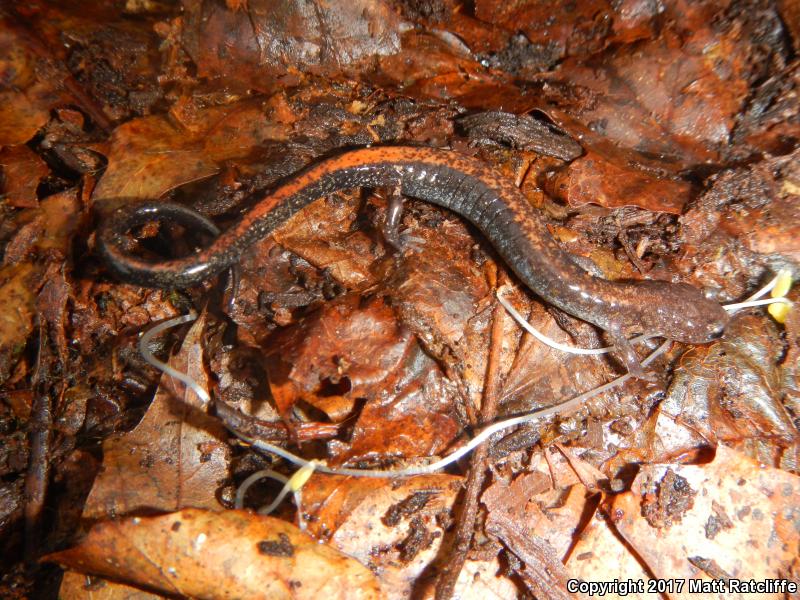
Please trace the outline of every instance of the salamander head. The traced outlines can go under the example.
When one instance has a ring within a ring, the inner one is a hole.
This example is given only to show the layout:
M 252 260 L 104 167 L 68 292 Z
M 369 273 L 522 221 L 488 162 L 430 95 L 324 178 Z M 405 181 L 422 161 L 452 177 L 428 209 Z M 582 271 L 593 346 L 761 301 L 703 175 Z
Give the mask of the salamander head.
M 653 294 L 644 296 L 649 300 L 657 299 L 650 306 L 642 305 L 642 318 L 646 333 L 656 332 L 670 339 L 685 343 L 700 344 L 719 339 L 722 335 L 729 319 L 729 315 L 719 303 L 706 297 L 701 291 L 690 285 L 682 283 L 672 284 L 655 281 L 643 281 L 638 284 L 644 288 L 652 288 Z

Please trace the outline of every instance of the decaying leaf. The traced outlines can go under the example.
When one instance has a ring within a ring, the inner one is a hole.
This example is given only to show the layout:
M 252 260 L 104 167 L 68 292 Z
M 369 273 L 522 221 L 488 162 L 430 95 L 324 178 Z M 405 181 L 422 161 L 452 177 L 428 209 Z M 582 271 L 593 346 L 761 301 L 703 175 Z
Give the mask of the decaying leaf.
M 614 497 L 611 510 L 614 527 L 656 577 L 717 579 L 720 574 L 699 569 L 697 558 L 713 560 L 727 577 L 757 581 L 780 578 L 790 571 L 797 557 L 796 549 L 800 540 L 799 518 L 796 509 L 800 494 L 800 478 L 780 470 L 764 467 L 735 451 L 719 446 L 713 463 L 706 465 L 648 466 L 638 475 L 630 492 Z M 669 520 L 649 521 L 641 517 L 648 494 L 672 494 L 673 500 L 666 498 L 664 507 L 676 508 L 675 494 L 692 496 L 692 500 Z M 671 488 L 667 489 L 667 474 L 670 470 L 673 474 Z M 691 597 L 687 586 L 682 593 L 670 597 Z
M 64 192 L 45 199 L 38 208 L 28 209 L 18 215 L 19 230 L 7 246 L 4 266 L 0 267 L 0 301 L 13 309 L 4 311 L 0 317 L 0 381 L 6 381 L 25 348 L 26 343 L 34 328 L 35 305 L 37 294 L 47 278 L 51 276 L 49 269 L 65 260 L 71 238 L 78 224 L 78 208 L 76 194 L 72 192 Z
M 458 598 L 569 597 L 569 581 L 800 578 L 797 507 L 800 466 L 800 322 L 797 287 L 784 291 L 794 304 L 776 322 L 762 306 L 734 314 L 722 339 L 706 344 L 673 344 L 650 367 L 653 381 L 631 379 L 567 412 L 505 430 L 440 473 L 389 481 L 315 473 L 274 519 L 235 510 L 238 485 L 264 468 L 289 478 L 294 465 L 235 437 L 232 417 L 248 437 L 271 441 L 304 458 L 373 469 L 424 464 L 466 443 L 490 419 L 556 405 L 624 373 L 616 355 L 567 354 L 524 332 L 497 304 L 500 293 L 540 331 L 560 343 L 595 349 L 612 341 L 596 327 L 556 309 L 526 289 L 481 232 L 456 214 L 418 200 L 406 200 L 396 240 L 387 230 L 397 190 L 356 188 L 321 197 L 244 252 L 231 269 L 190 289 L 153 290 L 116 277 L 97 251 L 96 226 L 118 205 L 145 199 L 179 202 L 226 229 L 273 190 L 323 158 L 370 145 L 419 145 L 471 156 L 517 188 L 546 229 L 584 271 L 606 278 L 690 282 L 720 302 L 743 301 L 782 268 L 796 281 L 800 270 L 800 63 L 800 13 L 791 1 L 582 0 L 565 3 L 520 1 L 140 0 L 112 3 L 6 3 L 0 13 L 0 302 L 0 555 L 0 597 L 37 597 L 57 585 L 61 570 L 27 570 L 13 558 L 36 559 L 56 548 L 72 548 L 49 557 L 70 566 L 58 593 L 64 598 L 150 599 L 164 597 L 442 597 L 452 582 Z M 138 336 L 151 324 L 193 310 L 202 315 L 195 324 L 158 335 L 151 348 L 162 359 L 186 336 L 171 365 L 193 377 L 213 398 L 210 408 L 146 362 L 137 349 Z M 209 240 L 163 221 L 132 228 L 130 250 L 143 258 L 186 256 Z M 244 498 L 257 507 L 277 488 L 261 481 Z M 467 199 L 469 191 L 441 176 L 442 191 Z M 661 342 L 651 340 L 635 347 L 641 359 Z
M 447 475 L 427 475 L 393 482 L 389 485 L 383 480 L 346 478 L 337 476 L 313 477 L 303 492 L 304 511 L 312 518 L 308 521 L 309 533 L 326 539 L 335 547 L 359 560 L 375 572 L 388 598 L 407 598 L 414 591 L 429 591 L 433 581 L 424 575 L 436 566 L 436 558 L 442 547 L 443 535 L 450 520 L 450 512 L 462 484 L 461 478 Z M 460 597 L 479 598 L 487 594 L 500 598 L 516 597 L 514 589 L 507 578 L 497 575 L 497 565 L 493 560 L 470 560 L 456 588 Z
M 184 510 L 155 517 L 133 517 L 118 521 L 108 521 L 97 524 L 79 545 L 71 549 L 49 555 L 47 559 L 61 563 L 79 571 L 106 576 L 167 594 L 211 600 L 235 597 L 259 599 L 296 598 L 382 598 L 383 594 L 373 574 L 358 562 L 315 540 L 285 521 L 238 511 L 213 512 L 197 509 Z
M 161 385 L 144 417 L 132 431 L 108 439 L 104 446 L 103 470 L 96 481 L 86 503 L 84 518 L 94 520 L 115 516 L 147 513 L 155 511 L 174 511 L 189 507 L 210 509 L 221 509 L 216 491 L 229 476 L 230 450 L 226 443 L 226 432 L 218 421 L 205 414 L 197 396 L 183 384 L 165 375 Z M 202 337 L 206 321 L 202 316 L 193 325 L 183 342 L 182 349 L 171 361 L 173 368 L 186 372 L 205 388 L 209 385 L 203 362 Z
M 211 108 L 194 113 L 190 121 L 185 118 L 177 122 L 165 116 L 146 117 L 133 120 L 117 128 L 111 138 L 108 152 L 109 166 L 93 193 L 97 203 L 102 203 L 117 198 L 157 198 L 180 185 L 208 177 L 218 172 L 223 160 L 244 156 L 259 144 L 272 139 L 281 139 L 285 136 L 284 126 L 269 121 L 261 102 L 243 101 L 241 103 L 219 108 Z
M 37 188 L 42 177 L 49 172 L 47 165 L 34 153 L 27 146 L 19 145 L 3 148 L 0 152 L 0 166 L 3 178 L 2 191 L 6 196 L 7 201 L 11 206 L 23 208 L 31 208 L 37 206 Z
M 338 460 L 377 459 L 375 450 L 378 439 L 386 456 L 421 456 L 438 453 L 451 442 L 458 429 L 451 409 L 455 391 L 446 383 L 442 371 L 422 350 L 410 332 L 397 323 L 395 314 L 384 299 L 343 296 L 272 339 L 270 343 L 272 350 L 266 364 L 274 400 L 281 413 L 288 416 L 301 400 L 324 413 L 335 422 L 341 422 L 357 415 L 349 445 L 339 442 L 331 447 Z
M 706 352 L 701 351 L 686 357 L 683 369 L 677 374 L 667 397 L 661 405 L 655 433 L 659 438 L 660 457 L 685 455 L 706 448 L 717 439 L 735 447 L 744 447 L 754 442 L 753 453 L 766 464 L 774 463 L 784 450 L 800 443 L 796 428 L 776 391 L 780 375 L 779 360 L 782 349 L 775 327 L 761 317 L 741 315 L 730 324 L 726 338 Z

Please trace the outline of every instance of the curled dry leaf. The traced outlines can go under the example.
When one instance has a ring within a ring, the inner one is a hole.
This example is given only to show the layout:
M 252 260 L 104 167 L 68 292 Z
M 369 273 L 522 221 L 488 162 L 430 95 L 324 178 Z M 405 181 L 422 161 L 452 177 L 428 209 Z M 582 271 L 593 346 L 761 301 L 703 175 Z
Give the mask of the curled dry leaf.
M 197 509 L 186 510 L 155 517 L 136 517 L 100 523 L 94 526 L 85 539 L 76 547 L 46 556 L 46 560 L 55 561 L 80 571 L 116 579 L 171 595 L 209 600 L 236 598 L 263 599 L 377 599 L 383 597 L 379 584 L 372 573 L 358 562 L 327 545 L 323 545 L 285 521 L 238 511 L 214 512 Z

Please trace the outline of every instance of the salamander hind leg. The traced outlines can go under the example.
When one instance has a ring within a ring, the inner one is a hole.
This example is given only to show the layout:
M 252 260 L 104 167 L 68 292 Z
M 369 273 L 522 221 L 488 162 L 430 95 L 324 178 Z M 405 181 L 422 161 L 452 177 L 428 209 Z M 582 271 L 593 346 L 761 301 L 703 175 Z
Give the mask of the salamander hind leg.
M 402 251 L 402 243 L 399 229 L 402 217 L 403 208 L 405 200 L 400 188 L 396 187 L 392 191 L 390 195 L 385 220 L 383 225 L 382 232 L 385 241 L 392 249 L 398 253 Z
M 390 195 L 385 219 L 381 227 L 381 232 L 385 242 L 398 256 L 407 250 L 419 251 L 424 240 L 410 235 L 406 232 L 401 232 L 400 228 L 404 205 L 405 197 L 402 192 L 400 187 L 393 189 Z

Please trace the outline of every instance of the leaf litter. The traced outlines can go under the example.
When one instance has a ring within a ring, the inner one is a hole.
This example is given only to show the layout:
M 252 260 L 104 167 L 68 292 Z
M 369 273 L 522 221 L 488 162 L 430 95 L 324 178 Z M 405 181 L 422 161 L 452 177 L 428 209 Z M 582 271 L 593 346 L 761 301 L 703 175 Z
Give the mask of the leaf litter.
M 551 406 L 612 379 L 620 371 L 613 359 L 563 354 L 522 333 L 508 317 L 495 325 L 498 287 L 535 327 L 559 342 L 598 348 L 607 342 L 594 328 L 539 301 L 515 283 L 486 241 L 454 215 L 419 202 L 406 201 L 399 252 L 381 234 L 392 190 L 351 190 L 315 202 L 246 254 L 234 274 L 191 290 L 152 291 L 113 280 L 93 252 L 96 220 L 121 203 L 149 198 L 184 202 L 227 226 L 278 183 L 337 149 L 377 143 L 444 146 L 478 157 L 518 184 L 559 242 L 589 268 L 611 278 L 678 279 L 709 288 L 721 303 L 744 299 L 782 268 L 797 276 L 798 165 L 797 16 L 788 2 L 665 3 L 657 12 L 647 3 L 580 2 L 572 11 L 536 2 L 326 3 L 324 2 L 42 3 L 5 9 L 0 22 L 2 198 L 0 296 L 8 307 L 0 328 L 0 467 L 0 547 L 6 556 L 48 557 L 74 571 L 7 561 L 0 570 L 3 597 L 107 598 L 360 595 L 367 597 L 440 597 L 451 565 L 455 596 L 568 597 L 568 580 L 798 578 L 798 316 L 792 309 L 780 325 L 759 308 L 737 314 L 722 341 L 699 347 L 675 347 L 655 362 L 656 382 L 632 381 L 588 401 L 577 412 L 496 436 L 481 461 L 453 464 L 446 472 L 390 481 L 317 474 L 273 518 L 231 509 L 237 486 L 259 469 L 292 475 L 287 462 L 255 451 L 223 426 L 232 421 L 332 467 L 395 468 L 448 454 L 476 432 L 490 391 L 499 400 L 497 418 Z M 184 385 L 153 369 L 137 352 L 137 336 L 150 325 L 193 309 L 202 314 L 195 324 L 154 339 L 153 353 L 170 361 L 219 399 L 211 413 Z M 191 252 L 191 232 L 152 225 L 138 233 L 150 251 Z M 246 496 L 248 508 L 268 504 L 276 489 L 261 481 Z M 486 474 L 472 508 L 462 506 L 472 469 Z M 470 531 L 466 546 L 453 539 L 455 530 Z

